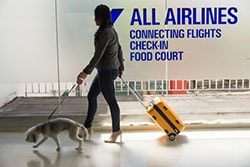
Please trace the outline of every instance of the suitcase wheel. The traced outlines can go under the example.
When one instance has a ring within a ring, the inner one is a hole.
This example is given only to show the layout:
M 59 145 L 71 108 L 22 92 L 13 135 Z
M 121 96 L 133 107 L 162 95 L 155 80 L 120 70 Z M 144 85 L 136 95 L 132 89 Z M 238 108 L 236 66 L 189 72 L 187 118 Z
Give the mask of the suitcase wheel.
M 170 134 L 169 135 L 169 139 L 170 141 L 174 141 L 176 136 L 177 135 L 172 133 Z

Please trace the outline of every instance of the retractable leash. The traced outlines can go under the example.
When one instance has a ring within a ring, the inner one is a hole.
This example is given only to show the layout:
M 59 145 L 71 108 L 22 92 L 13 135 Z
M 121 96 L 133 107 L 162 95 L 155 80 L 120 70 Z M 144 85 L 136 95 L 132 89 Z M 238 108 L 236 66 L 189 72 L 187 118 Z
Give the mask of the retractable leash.
M 66 91 L 60 96 L 63 97 L 62 99 L 57 105 L 48 118 L 48 121 L 50 119 L 58 108 L 66 98 L 73 89 L 78 85 L 82 84 L 83 80 L 83 79 L 78 76 L 77 78 L 77 82 L 73 84 L 73 85 L 69 91 Z
M 120 78 L 124 84 L 128 87 L 130 91 L 134 94 L 137 99 L 146 110 L 147 108 L 147 107 L 143 102 L 143 97 L 142 99 L 141 95 L 138 94 L 129 84 L 130 83 L 127 83 L 121 76 Z

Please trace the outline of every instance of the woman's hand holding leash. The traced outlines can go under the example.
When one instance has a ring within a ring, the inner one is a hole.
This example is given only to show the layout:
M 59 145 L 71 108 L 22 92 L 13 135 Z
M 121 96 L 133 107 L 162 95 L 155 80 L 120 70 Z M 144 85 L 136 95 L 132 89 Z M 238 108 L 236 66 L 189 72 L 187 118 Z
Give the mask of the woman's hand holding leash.
M 88 75 L 84 72 L 81 72 L 77 77 L 77 84 L 80 85 L 81 85 L 83 81 L 87 76 Z

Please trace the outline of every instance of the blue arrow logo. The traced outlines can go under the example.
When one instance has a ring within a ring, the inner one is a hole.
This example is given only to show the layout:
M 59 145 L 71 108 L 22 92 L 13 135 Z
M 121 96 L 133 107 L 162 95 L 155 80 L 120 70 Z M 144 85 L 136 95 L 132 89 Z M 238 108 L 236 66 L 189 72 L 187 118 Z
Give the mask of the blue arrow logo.
M 111 19 L 113 24 L 114 24 L 124 9 L 122 8 L 118 8 L 120 9 L 112 9 L 111 12 Z

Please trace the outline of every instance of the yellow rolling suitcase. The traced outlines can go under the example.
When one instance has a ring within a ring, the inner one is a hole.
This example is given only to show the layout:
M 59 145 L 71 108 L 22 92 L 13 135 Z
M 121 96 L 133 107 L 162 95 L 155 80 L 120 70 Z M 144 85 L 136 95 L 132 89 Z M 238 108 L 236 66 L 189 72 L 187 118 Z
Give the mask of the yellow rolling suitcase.
M 176 136 L 182 131 L 185 129 L 185 126 L 183 122 L 170 106 L 160 97 L 155 97 L 146 108 L 147 110 L 146 109 L 147 112 L 159 127 L 169 136 L 169 140 L 174 141 Z
M 176 136 L 182 131 L 185 129 L 185 126 L 183 122 L 169 105 L 160 97 L 156 97 L 153 99 L 151 101 L 147 107 L 142 101 L 142 97 L 130 87 L 130 85 L 121 78 L 121 79 L 125 85 L 126 84 L 127 86 L 136 97 L 138 100 L 145 108 L 147 112 L 150 116 L 161 129 L 168 135 L 169 139 L 169 140 L 174 141 Z

